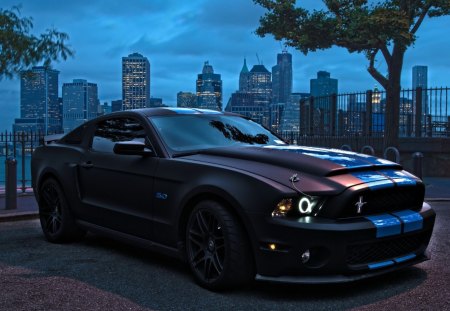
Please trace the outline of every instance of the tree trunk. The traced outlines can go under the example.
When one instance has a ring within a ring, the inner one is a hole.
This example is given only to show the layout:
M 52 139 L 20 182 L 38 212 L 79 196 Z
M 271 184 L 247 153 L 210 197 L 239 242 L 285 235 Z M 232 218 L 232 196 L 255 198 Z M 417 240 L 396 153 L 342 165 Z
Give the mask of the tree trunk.
M 393 50 L 392 59 L 388 67 L 389 76 L 388 77 L 388 84 L 386 90 L 386 108 L 385 113 L 384 136 L 384 150 L 388 147 L 394 147 L 398 148 L 399 128 L 400 101 L 401 85 L 401 75 L 405 48 L 396 44 Z

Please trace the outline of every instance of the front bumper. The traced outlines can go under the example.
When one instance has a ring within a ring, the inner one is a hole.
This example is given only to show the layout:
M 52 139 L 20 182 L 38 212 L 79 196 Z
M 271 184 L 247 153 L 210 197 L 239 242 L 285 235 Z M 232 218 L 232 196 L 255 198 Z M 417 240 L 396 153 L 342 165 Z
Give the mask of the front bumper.
M 257 268 L 257 280 L 293 283 L 337 283 L 353 281 L 386 273 L 419 263 L 429 259 L 426 251 L 433 229 L 435 218 L 435 212 L 425 202 L 420 212 L 415 212 L 408 210 L 392 213 L 342 220 L 335 220 L 316 217 L 306 217 L 296 220 L 280 218 L 266 218 L 254 222 L 255 232 L 258 237 L 258 244 L 255 250 L 255 260 Z M 307 250 L 310 254 L 309 261 L 302 260 L 302 256 Z

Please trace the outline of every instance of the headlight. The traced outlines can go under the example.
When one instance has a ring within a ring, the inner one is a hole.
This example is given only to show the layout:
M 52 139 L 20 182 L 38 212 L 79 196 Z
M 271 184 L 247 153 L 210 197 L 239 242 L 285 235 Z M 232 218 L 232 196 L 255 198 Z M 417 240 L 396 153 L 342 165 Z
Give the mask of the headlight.
M 320 203 L 321 201 L 319 197 L 307 196 L 306 195 L 295 199 L 291 198 L 287 199 L 282 199 L 277 205 L 273 211 L 272 214 L 273 217 L 283 217 L 287 216 L 298 217 L 304 216 L 315 215 L 320 209 L 321 204 Z
M 282 199 L 277 205 L 272 214 L 273 217 L 278 216 L 286 216 L 292 209 L 293 211 L 293 200 L 291 199 Z
M 317 197 L 309 197 L 303 196 L 305 197 L 301 197 L 298 204 L 298 210 L 301 216 L 302 215 L 310 215 L 315 211 L 315 207 L 318 205 L 318 201 L 319 201 Z

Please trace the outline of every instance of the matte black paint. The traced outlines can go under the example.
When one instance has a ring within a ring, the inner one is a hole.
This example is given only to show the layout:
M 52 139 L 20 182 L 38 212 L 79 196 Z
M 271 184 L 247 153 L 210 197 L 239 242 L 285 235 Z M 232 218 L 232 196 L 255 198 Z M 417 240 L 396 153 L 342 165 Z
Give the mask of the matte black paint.
M 157 249 L 184 258 L 184 225 L 190 210 L 198 200 L 207 198 L 221 201 L 237 216 L 249 237 L 257 270 L 258 279 L 277 281 L 314 283 L 314 275 L 318 282 L 352 280 L 398 269 L 427 259 L 425 252 L 434 224 L 435 212 L 424 204 L 422 208 L 424 185 L 418 178 L 411 177 L 417 185 L 405 187 L 395 186 L 395 190 L 416 189 L 420 214 L 424 220 L 422 230 L 412 233 L 426 236 L 426 242 L 418 252 L 416 259 L 388 269 L 369 272 L 367 266 L 356 268 L 345 263 L 346 251 L 348 245 L 370 243 L 376 239 L 374 225 L 362 216 L 343 217 L 344 210 L 355 204 L 352 200 L 364 191 L 373 191 L 366 183 L 350 174 L 355 171 L 375 171 L 385 167 L 400 171 L 402 167 L 394 163 L 382 165 L 369 164 L 365 167 L 347 168 L 332 162 L 305 154 L 251 146 L 205 150 L 185 155 L 175 155 L 166 150 L 159 135 L 147 118 L 156 115 L 178 115 L 173 110 L 157 108 L 114 113 L 88 122 L 82 126 L 82 141 L 78 142 L 67 135 L 58 141 L 35 149 L 32 160 L 32 180 L 38 202 L 38 186 L 50 175 L 60 182 L 73 213 L 80 225 L 91 230 Z M 139 119 L 145 126 L 149 146 L 154 152 L 153 156 L 106 154 L 92 151 L 90 147 L 96 123 L 111 117 L 129 117 Z M 282 198 L 296 198 L 300 195 L 298 191 L 325 198 L 325 204 L 317 216 L 299 217 L 295 219 L 271 217 L 272 210 Z M 301 264 L 300 253 L 309 248 L 316 251 L 316 260 L 309 264 Z M 293 174 L 298 174 L 299 180 L 294 186 L 290 179 Z M 268 243 L 277 243 L 277 249 L 273 252 L 267 247 Z M 396 240 L 398 235 L 385 240 Z M 333 155 L 339 151 L 329 151 Z

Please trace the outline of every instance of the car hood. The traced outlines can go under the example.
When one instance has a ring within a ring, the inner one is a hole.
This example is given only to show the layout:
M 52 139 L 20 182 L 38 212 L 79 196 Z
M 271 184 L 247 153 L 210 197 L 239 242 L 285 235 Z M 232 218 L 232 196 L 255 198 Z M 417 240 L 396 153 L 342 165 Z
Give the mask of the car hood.
M 244 171 L 250 172 L 276 181 L 291 188 L 297 188 L 301 184 L 302 191 L 339 192 L 348 187 L 364 183 L 373 184 L 394 183 L 399 181 L 416 183 L 415 177 L 403 171 L 399 164 L 372 156 L 343 150 L 300 146 L 265 146 L 261 147 L 249 146 L 234 148 L 219 148 L 204 150 L 192 155 L 183 157 L 191 160 L 225 166 Z M 299 183 L 294 186 L 292 180 L 295 174 Z

